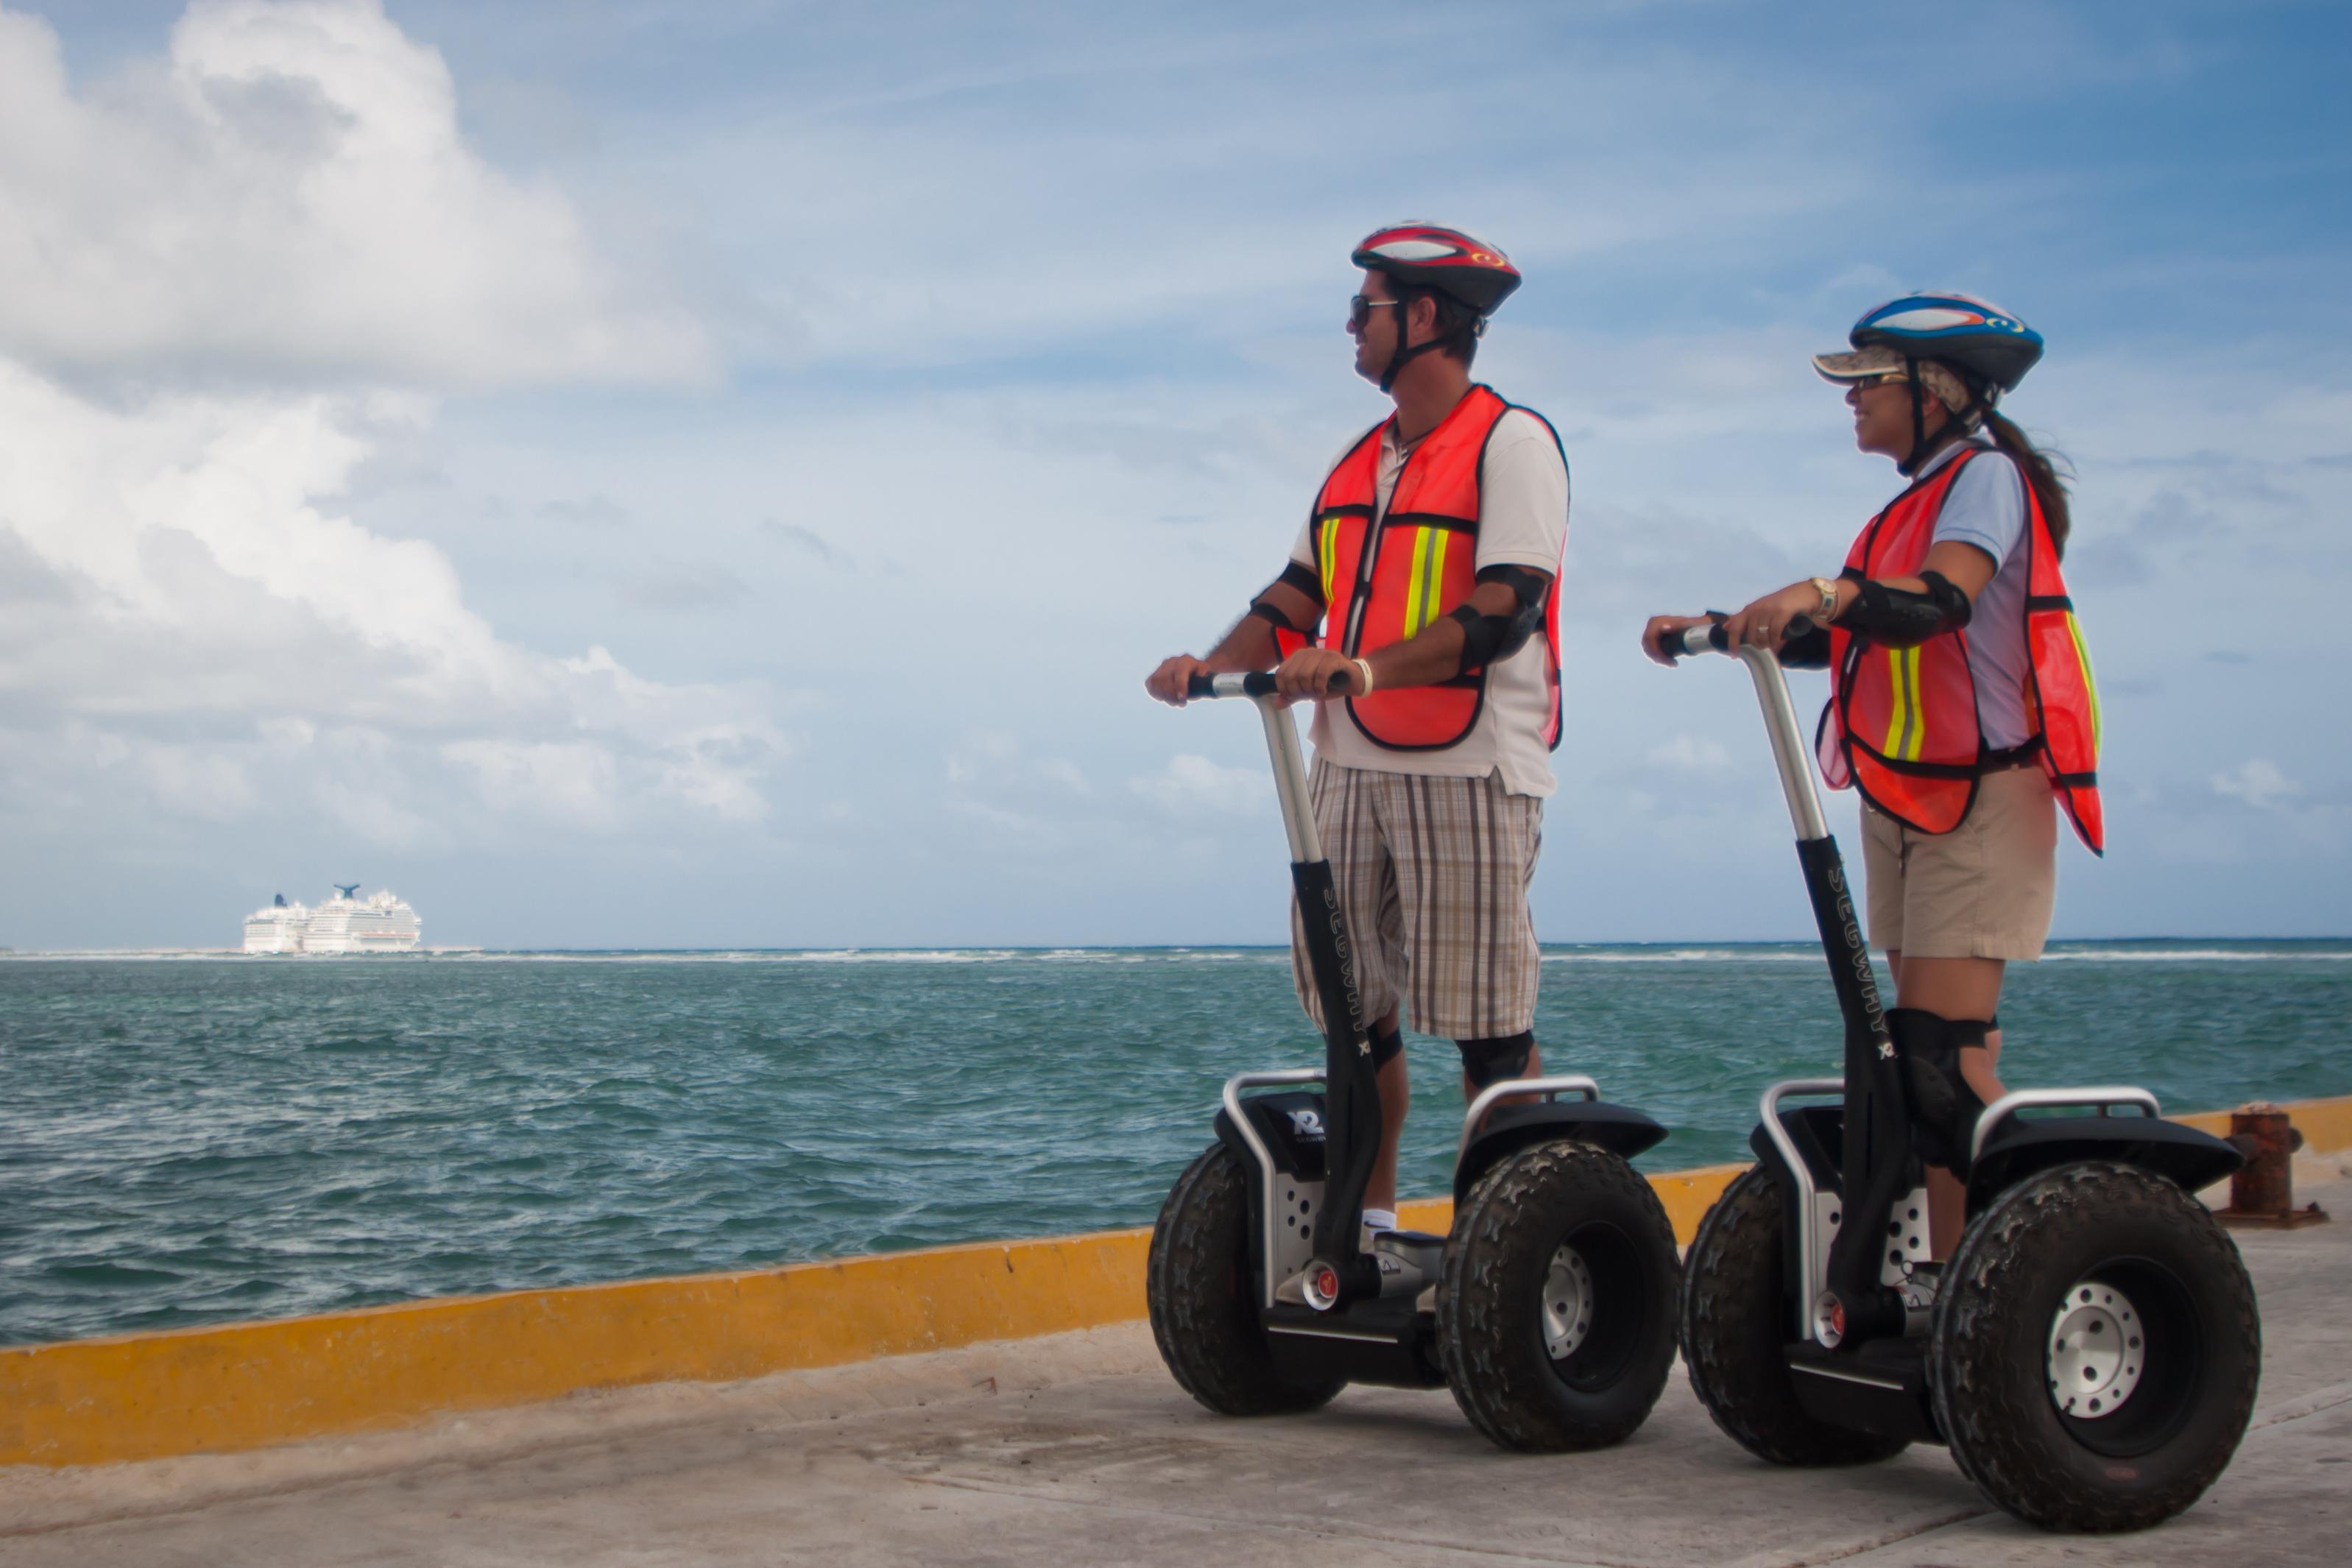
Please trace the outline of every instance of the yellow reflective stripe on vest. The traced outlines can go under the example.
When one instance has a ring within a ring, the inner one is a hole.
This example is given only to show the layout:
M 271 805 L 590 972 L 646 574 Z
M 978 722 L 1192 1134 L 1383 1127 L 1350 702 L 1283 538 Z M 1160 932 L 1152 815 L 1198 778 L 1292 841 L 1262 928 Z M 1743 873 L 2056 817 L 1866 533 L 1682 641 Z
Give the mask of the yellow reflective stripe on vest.
M 1881 752 L 1895 760 L 1916 761 L 1924 745 L 1924 709 L 1918 686 L 1919 671 L 1919 648 L 1888 648 L 1890 666 L 1890 721 Z
M 1335 595 L 1337 575 L 1336 554 L 1339 520 L 1334 516 L 1323 519 L 1318 543 L 1318 569 L 1325 601 L 1328 605 Z
M 1402 637 L 1409 639 L 1426 628 L 1438 616 L 1442 594 L 1443 574 L 1450 530 L 1423 527 L 1416 529 L 1403 618 Z
M 2064 623 L 2081 665 L 2084 689 L 2088 699 L 2093 756 L 2096 758 L 2101 747 L 2102 723 L 2100 705 L 2096 691 L 2090 658 L 2076 618 L 2070 610 L 2064 613 Z

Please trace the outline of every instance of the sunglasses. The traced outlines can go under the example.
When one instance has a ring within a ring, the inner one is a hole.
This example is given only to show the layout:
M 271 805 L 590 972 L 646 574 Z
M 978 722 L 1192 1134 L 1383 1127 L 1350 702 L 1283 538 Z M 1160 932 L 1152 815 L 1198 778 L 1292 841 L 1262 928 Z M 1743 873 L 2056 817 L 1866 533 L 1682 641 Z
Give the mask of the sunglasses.
M 1889 371 L 1870 375 L 1853 378 L 1848 384 L 1858 391 L 1883 385 L 1906 383 L 1910 379 L 1905 373 L 1898 371 Z
M 1351 331 L 1362 331 L 1368 324 L 1374 308 L 1395 306 L 1401 309 L 1409 302 L 1402 300 L 1387 299 L 1371 299 L 1360 294 L 1351 296 L 1349 323 Z

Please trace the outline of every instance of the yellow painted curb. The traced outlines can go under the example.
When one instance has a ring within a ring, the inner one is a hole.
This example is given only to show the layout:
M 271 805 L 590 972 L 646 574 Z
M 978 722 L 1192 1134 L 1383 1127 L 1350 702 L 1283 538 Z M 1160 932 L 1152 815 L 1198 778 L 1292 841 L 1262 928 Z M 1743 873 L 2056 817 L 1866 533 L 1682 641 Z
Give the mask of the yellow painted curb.
M 0 1349 L 0 1465 L 75 1466 L 260 1447 L 323 1436 L 409 1426 L 438 1415 L 530 1403 L 587 1389 L 675 1381 L 725 1381 L 1130 1321 L 1143 1315 L 1146 1229 L 1028 1241 L 967 1245 L 828 1263 L 436 1300 L 286 1320 Z M 1682 1240 L 1688 1240 L 1706 1207 L 1743 1166 L 1722 1165 L 1651 1177 Z M 2352 1095 L 2287 1107 L 2314 1152 L 2352 1148 Z M 1400 1217 L 1411 1227 L 1443 1232 L 1451 1221 L 1448 1200 L 1407 1203 Z M 2225 1128 L 2226 1111 L 2179 1119 L 2212 1131 Z
M 257 1447 L 310 1437 L 409 1425 L 434 1415 L 530 1403 L 584 1389 L 673 1381 L 723 1381 L 1087 1327 L 1141 1317 L 1147 1230 L 1021 1242 L 971 1245 L 780 1268 L 450 1299 L 291 1319 L 0 1350 L 0 1464 L 68 1466 Z

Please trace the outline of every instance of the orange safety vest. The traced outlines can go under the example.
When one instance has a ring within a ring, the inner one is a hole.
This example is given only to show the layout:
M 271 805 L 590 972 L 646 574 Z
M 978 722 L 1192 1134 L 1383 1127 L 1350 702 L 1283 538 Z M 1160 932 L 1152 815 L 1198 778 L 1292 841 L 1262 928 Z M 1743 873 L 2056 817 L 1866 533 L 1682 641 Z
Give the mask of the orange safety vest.
M 1487 441 L 1503 416 L 1514 407 L 1485 384 L 1475 384 L 1409 455 L 1396 480 L 1387 510 L 1375 522 L 1376 486 L 1382 425 L 1372 427 L 1339 462 L 1318 492 L 1310 529 L 1326 608 L 1316 641 L 1355 658 L 1412 637 L 1466 601 L 1475 584 L 1481 475 Z M 1347 699 L 1347 710 L 1362 733 L 1383 749 L 1434 751 L 1458 743 L 1471 732 L 1483 709 L 1486 671 L 1480 667 L 1431 686 L 1379 689 L 1368 697 Z M 1543 735 L 1547 746 L 1557 748 L 1560 729 L 1557 573 L 1545 606 L 1546 676 L 1550 711 Z
M 1979 776 L 2033 750 L 2083 843 L 2096 854 L 2104 851 L 2104 824 L 2096 777 L 2101 720 L 2090 662 L 2038 496 L 2027 484 L 2029 570 L 2024 631 L 2030 658 L 2026 708 L 2036 732 L 2021 747 L 2003 752 L 1987 749 L 1979 728 L 1974 681 L 1968 659 L 1969 629 L 1959 629 L 1907 648 L 1880 647 L 1842 627 L 1832 626 L 1832 694 L 1817 734 L 1817 757 L 1832 788 L 1859 787 L 1866 801 L 1915 830 L 1937 835 L 1958 827 L 1972 805 Z M 1984 447 L 1965 450 L 1905 491 L 1864 527 L 1849 553 L 1843 576 L 1857 580 L 1915 576 L 1932 542 L 1936 521 L 1958 472 Z

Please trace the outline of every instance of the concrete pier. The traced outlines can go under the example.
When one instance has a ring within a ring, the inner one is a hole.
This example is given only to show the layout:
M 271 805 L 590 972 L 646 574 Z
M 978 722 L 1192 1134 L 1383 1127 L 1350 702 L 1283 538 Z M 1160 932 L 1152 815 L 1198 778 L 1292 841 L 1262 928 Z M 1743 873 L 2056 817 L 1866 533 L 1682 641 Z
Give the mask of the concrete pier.
M 1507 1456 L 1477 1436 L 1444 1394 L 1352 1388 L 1318 1415 L 1250 1423 L 1212 1417 L 1175 1389 L 1138 1323 L 729 1384 L 631 1388 L 448 1419 L 421 1428 L 237 1454 L 0 1472 L 0 1563 L 37 1568 L 310 1568 L 562 1564 L 566 1568 L 755 1563 L 1161 1564 L 1233 1568 L 1337 1560 L 1366 1564 L 1794 1565 L 2228 1564 L 2342 1563 L 2352 1522 L 2352 1157 L 2297 1161 L 2297 1188 L 2347 1220 L 2300 1230 L 2237 1235 L 2263 1300 L 2266 1369 L 2252 1426 L 2231 1470 L 2197 1507 L 2165 1529 L 2124 1538 L 2046 1537 L 1991 1510 L 1938 1448 L 1920 1447 L 1882 1466 L 1841 1472 L 1776 1471 L 1750 1459 L 1713 1427 L 1677 1372 L 1652 1420 L 1622 1448 L 1573 1458 Z

